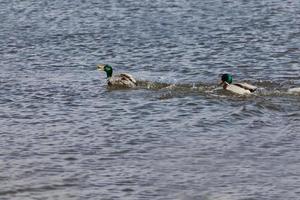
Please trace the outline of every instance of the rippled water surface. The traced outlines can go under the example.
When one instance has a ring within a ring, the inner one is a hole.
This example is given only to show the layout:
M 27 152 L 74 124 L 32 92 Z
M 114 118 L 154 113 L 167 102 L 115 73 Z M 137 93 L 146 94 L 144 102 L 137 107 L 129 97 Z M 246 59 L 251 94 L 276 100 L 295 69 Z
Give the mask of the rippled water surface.
M 245 1 L 207 0 L 199 1 L 185 0 L 149 1 L 117 0 L 91 1 L 79 0 L 65 1 L 1 0 L 0 5 L 0 125 L 0 199 L 92 199 L 115 200 L 119 199 L 202 200 L 290 200 L 300 199 L 300 94 L 286 93 L 289 88 L 300 87 L 300 0 L 259 0 Z M 113 90 L 106 87 L 105 74 L 96 70 L 97 63 L 110 63 L 116 72 L 129 72 L 139 80 L 139 87 L 131 90 Z M 220 73 L 233 73 L 235 81 L 246 81 L 261 88 L 254 95 L 241 97 L 224 91 L 216 86 Z

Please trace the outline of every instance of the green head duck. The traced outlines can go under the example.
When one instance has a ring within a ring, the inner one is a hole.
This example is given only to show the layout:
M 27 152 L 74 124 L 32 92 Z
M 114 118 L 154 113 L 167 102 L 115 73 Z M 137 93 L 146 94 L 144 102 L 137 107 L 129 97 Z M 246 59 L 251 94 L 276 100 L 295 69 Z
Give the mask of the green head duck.
M 228 74 L 222 74 L 221 79 L 222 82 L 221 83 L 227 82 L 225 83 L 231 84 L 233 80 L 232 75 Z
M 98 66 L 97 64 L 97 69 L 100 71 L 105 71 L 107 75 L 107 79 L 108 78 L 112 77 L 113 70 L 111 66 L 107 64 L 99 64 Z

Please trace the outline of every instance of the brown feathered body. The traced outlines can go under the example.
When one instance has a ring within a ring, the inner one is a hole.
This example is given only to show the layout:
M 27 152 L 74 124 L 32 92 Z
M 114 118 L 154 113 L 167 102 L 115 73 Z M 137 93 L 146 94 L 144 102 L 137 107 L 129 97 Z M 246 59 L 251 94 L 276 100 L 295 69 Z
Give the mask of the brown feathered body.
M 132 75 L 125 73 L 120 73 L 122 74 L 113 75 L 113 76 L 108 78 L 107 81 L 109 86 L 118 87 L 124 87 L 131 88 L 136 87 L 137 83 L 135 79 L 134 79 Z

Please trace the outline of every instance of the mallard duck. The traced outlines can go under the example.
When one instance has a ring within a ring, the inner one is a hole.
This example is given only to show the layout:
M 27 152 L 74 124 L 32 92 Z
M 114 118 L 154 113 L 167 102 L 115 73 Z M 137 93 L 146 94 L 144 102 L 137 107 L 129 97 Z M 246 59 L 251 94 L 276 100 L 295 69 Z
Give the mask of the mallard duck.
M 118 74 L 116 75 L 111 75 L 113 74 L 113 70 L 111 66 L 107 64 L 99 64 L 98 63 L 97 68 L 99 71 L 105 71 L 107 75 L 107 80 L 108 86 L 121 87 L 131 88 L 136 87 L 137 83 L 135 79 L 134 79 L 132 75 L 125 73 Z
M 300 87 L 296 88 L 292 88 L 288 89 L 288 93 L 300 93 Z
M 222 74 L 221 79 L 220 85 L 222 85 L 224 89 L 232 92 L 238 94 L 242 95 L 254 93 L 253 92 L 258 88 L 254 86 L 246 83 L 236 83 L 232 84 L 233 79 L 231 74 Z

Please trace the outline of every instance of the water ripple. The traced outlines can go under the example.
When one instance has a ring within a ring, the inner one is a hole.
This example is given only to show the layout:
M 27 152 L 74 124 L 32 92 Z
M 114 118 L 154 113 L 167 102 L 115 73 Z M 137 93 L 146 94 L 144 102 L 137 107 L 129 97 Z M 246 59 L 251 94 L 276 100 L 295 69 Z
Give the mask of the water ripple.
M 0 37 L 0 121 L 1 125 L 0 158 L 0 199 L 199 199 L 298 199 L 300 186 L 299 175 L 299 93 L 289 93 L 288 89 L 300 87 L 299 61 L 299 37 L 300 33 L 299 2 L 273 0 L 257 1 L 173 1 L 106 1 L 52 1 L 38 2 L 30 1 L 0 1 L 1 28 Z M 125 90 L 107 88 L 104 74 L 100 74 L 95 68 L 98 63 L 110 63 L 116 72 L 128 72 L 138 79 L 138 88 Z M 255 94 L 247 96 L 234 95 L 217 86 L 221 73 L 232 73 L 235 81 L 244 81 L 260 87 Z

